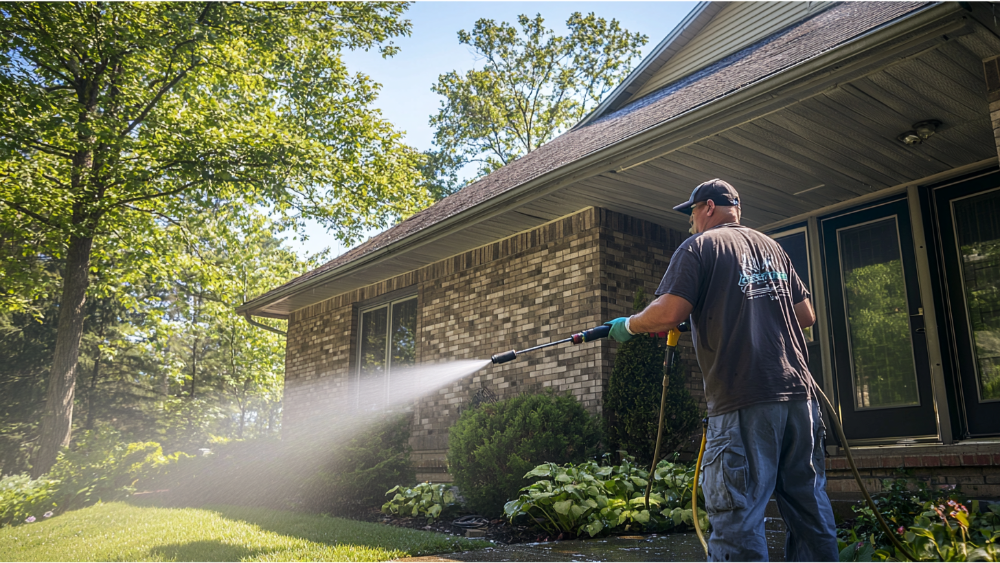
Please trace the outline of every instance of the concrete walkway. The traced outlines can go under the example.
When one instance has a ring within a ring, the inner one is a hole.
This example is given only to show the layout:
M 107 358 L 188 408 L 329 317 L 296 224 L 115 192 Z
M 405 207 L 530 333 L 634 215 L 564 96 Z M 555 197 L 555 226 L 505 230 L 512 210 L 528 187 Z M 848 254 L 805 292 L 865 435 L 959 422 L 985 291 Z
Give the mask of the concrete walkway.
M 697 536 L 692 532 L 679 534 L 654 534 L 638 536 L 616 536 L 597 539 L 508 545 L 480 550 L 423 557 L 408 558 L 399 560 L 409 562 L 501 562 L 505 561 L 520 562 L 572 562 L 595 561 L 617 562 L 654 561 L 674 562 L 681 561 L 705 561 L 705 555 Z M 785 532 L 769 530 L 766 532 L 770 561 L 783 561 Z

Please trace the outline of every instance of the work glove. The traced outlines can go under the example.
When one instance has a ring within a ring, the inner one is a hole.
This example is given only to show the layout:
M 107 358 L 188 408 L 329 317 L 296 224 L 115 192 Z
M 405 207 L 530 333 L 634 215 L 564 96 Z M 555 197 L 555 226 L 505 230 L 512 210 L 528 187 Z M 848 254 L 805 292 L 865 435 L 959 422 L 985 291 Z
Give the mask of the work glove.
M 629 317 L 619 317 L 603 324 L 608 325 L 611 327 L 608 337 L 613 340 L 621 343 L 626 342 L 633 337 L 626 328 L 626 322 Z

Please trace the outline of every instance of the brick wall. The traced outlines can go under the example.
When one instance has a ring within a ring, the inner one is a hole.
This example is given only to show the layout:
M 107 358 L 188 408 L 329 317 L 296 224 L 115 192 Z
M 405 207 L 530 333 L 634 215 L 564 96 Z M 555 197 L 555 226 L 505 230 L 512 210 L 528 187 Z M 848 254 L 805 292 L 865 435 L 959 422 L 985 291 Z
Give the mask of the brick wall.
M 853 457 L 867 489 L 872 493 L 881 492 L 883 479 L 902 477 L 904 471 L 912 478 L 926 482 L 930 487 L 944 489 L 960 487 L 963 492 L 972 498 L 1000 499 L 1000 455 L 995 444 L 959 444 L 951 446 L 910 446 L 898 448 L 857 449 L 853 451 Z M 844 456 L 827 457 L 827 490 L 831 497 L 860 498 L 860 491 Z
M 462 359 L 485 359 L 498 352 L 529 347 L 566 337 L 571 333 L 632 312 L 632 299 L 640 285 L 652 296 L 674 248 L 685 238 L 681 233 L 606 210 L 590 208 L 576 214 L 388 280 L 325 301 L 293 313 L 289 322 L 283 425 L 287 434 L 294 434 L 313 413 L 332 398 L 347 392 L 354 367 L 353 347 L 358 305 L 386 293 L 411 287 L 418 295 L 418 363 L 423 365 Z M 550 388 L 572 394 L 592 413 L 601 414 L 603 390 L 611 371 L 616 343 L 606 340 L 575 346 L 555 347 L 526 355 L 511 363 L 488 367 L 415 403 L 412 458 L 420 479 L 446 480 L 447 431 L 478 390 L 485 389 L 501 398 Z M 697 397 L 704 403 L 700 376 L 689 379 Z M 693 361 L 689 337 L 681 356 Z

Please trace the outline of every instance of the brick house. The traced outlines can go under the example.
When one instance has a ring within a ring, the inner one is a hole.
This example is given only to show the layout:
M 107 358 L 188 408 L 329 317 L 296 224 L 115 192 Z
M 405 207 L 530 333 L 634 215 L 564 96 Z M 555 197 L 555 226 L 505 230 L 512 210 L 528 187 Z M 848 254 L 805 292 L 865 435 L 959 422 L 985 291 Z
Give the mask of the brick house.
M 284 430 L 292 435 L 309 422 L 311 404 L 348 393 L 364 378 L 392 378 L 392 365 L 486 358 L 496 352 L 542 344 L 631 312 L 631 300 L 640 286 L 651 294 L 687 229 L 686 217 L 671 210 L 699 182 L 720 176 L 742 193 L 744 223 L 771 235 L 786 248 L 812 292 L 819 320 L 809 333 L 812 371 L 836 405 L 871 490 L 879 490 L 878 478 L 902 466 L 938 485 L 960 484 L 973 496 L 1000 498 L 1000 350 L 1000 38 L 990 5 L 963 3 L 702 2 L 591 115 L 565 134 L 326 264 L 241 306 L 244 315 L 288 319 Z M 415 402 L 412 445 L 420 479 L 446 480 L 447 429 L 476 393 L 485 389 L 501 397 L 549 388 L 574 394 L 592 413 L 601 414 L 602 395 L 614 361 L 615 344 L 608 340 L 552 349 L 477 373 Z M 851 494 L 855 489 L 840 450 L 830 443 L 830 494 Z M 688 341 L 682 341 L 696 393 L 702 389 Z M 398 343 L 395 334 L 414 335 Z

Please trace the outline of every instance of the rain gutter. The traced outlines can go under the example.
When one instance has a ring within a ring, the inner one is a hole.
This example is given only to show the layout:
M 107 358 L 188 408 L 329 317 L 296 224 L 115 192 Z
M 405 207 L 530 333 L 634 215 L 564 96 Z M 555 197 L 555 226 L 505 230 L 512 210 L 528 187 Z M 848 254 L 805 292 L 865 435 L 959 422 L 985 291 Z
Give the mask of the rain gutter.
M 380 262 L 450 235 L 464 226 L 479 223 L 513 209 L 531 200 L 551 194 L 561 188 L 604 171 L 621 168 L 623 159 L 651 153 L 680 138 L 690 138 L 695 134 L 690 129 L 709 121 L 713 118 L 756 98 L 766 97 L 768 102 L 794 95 L 794 92 L 767 94 L 829 66 L 836 61 L 856 55 L 911 32 L 961 10 L 958 3 L 931 4 L 862 34 L 837 47 L 808 60 L 800 62 L 708 103 L 696 107 L 620 141 L 526 182 L 492 198 L 449 217 L 406 237 L 296 285 L 290 286 L 263 299 L 248 302 L 238 307 L 237 312 L 247 316 L 300 292 L 346 277 L 354 271 Z M 826 77 L 842 69 L 836 68 L 821 77 Z M 271 313 L 272 318 L 288 318 L 275 313 Z
M 243 315 L 249 323 L 253 326 L 278 334 L 283 336 L 287 336 L 287 332 L 280 330 L 270 326 L 263 324 L 253 319 L 250 312 L 244 310 Z M 239 308 L 237 310 L 239 313 Z

